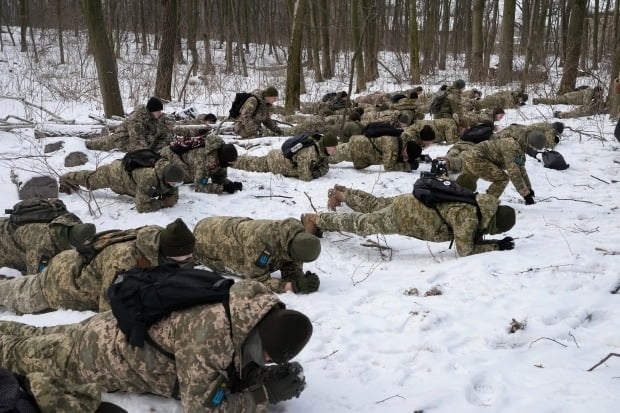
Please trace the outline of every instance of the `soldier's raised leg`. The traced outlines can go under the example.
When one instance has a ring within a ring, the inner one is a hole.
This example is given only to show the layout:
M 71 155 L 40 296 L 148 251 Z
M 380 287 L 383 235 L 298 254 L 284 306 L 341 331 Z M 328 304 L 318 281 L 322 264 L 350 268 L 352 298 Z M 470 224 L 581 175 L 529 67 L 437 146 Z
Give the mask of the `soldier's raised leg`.
M 462 159 L 463 163 L 463 174 L 468 174 L 481 179 L 488 181 L 492 183 L 487 190 L 486 193 L 495 197 L 499 198 L 507 186 L 509 181 L 509 177 L 502 169 L 487 161 L 481 161 L 473 160 L 467 157 Z
M 253 172 L 270 172 L 269 165 L 268 166 L 267 156 L 253 156 L 243 155 L 238 157 L 234 165 L 234 168 Z
M 316 225 L 323 231 L 341 231 L 353 233 L 364 236 L 375 234 L 390 234 L 399 233 L 398 228 L 393 220 L 391 207 L 387 207 L 378 211 L 367 213 L 351 212 L 353 213 L 317 213 L 315 221 Z
M 380 210 L 391 205 L 393 201 L 393 198 L 377 197 L 371 194 L 361 190 L 346 188 L 344 191 L 344 203 L 356 212 L 368 213 Z

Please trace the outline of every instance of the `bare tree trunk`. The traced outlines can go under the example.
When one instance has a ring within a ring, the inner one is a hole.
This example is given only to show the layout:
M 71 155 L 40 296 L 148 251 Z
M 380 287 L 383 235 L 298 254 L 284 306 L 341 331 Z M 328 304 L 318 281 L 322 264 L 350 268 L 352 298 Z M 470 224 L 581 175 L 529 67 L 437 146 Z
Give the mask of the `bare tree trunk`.
M 109 37 L 106 29 L 102 6 L 100 0 L 83 0 L 83 9 L 88 30 L 89 36 L 89 43 L 91 46 L 97 70 L 99 83 L 103 102 L 105 116 L 108 118 L 115 115 L 124 116 L 124 111 L 118 81 L 116 62 L 114 51 L 109 41 Z
M 620 78 L 620 27 L 617 26 L 620 24 L 620 2 L 616 1 L 613 15 L 615 31 L 615 44 L 612 65 L 610 69 L 612 74 L 608 92 L 608 104 L 610 108 L 610 119 L 618 119 L 620 108 L 620 94 L 613 94 L 614 84 L 614 74 Z
M 291 114 L 300 107 L 300 92 L 301 90 L 300 79 L 303 74 L 301 64 L 301 52 L 303 29 L 303 25 L 305 18 L 306 0 L 296 0 L 293 11 L 291 35 L 288 54 L 287 65 L 287 70 L 285 100 L 285 113 Z
M 61 0 L 56 0 L 56 6 L 57 26 L 58 38 L 60 58 L 60 64 L 65 64 L 65 59 L 63 39 L 63 29 L 61 13 Z
M 196 36 L 198 17 L 199 17 L 198 0 L 191 0 L 190 9 L 188 13 L 188 38 L 187 36 L 188 47 L 191 53 L 192 59 L 193 75 L 196 76 L 200 63 L 200 57 L 197 50 L 196 43 Z
M 140 11 L 140 21 L 141 33 L 142 43 L 141 52 L 142 56 L 146 56 L 148 52 L 148 42 L 147 38 L 146 25 L 144 9 L 144 0 L 140 0 L 140 5 L 139 3 Z
M 410 62 L 411 84 L 417 84 L 421 82 L 420 64 L 419 57 L 420 50 L 418 34 L 417 15 L 417 0 L 409 0 L 409 44 Z
M 21 52 L 27 52 L 28 48 L 27 39 L 27 30 L 29 22 L 28 21 L 28 0 L 20 0 L 20 31 L 21 39 L 20 37 L 21 48 Z
M 161 30 L 161 37 L 162 37 L 159 54 L 155 88 L 155 95 L 164 100 L 171 100 L 172 77 L 175 61 L 175 49 L 177 30 L 177 0 L 162 0 L 164 15 L 163 24 Z
M 352 43 L 354 47 L 360 43 L 361 36 L 360 13 L 361 0 L 352 0 L 351 5 L 351 23 Z M 356 86 L 355 93 L 358 93 L 366 89 L 364 60 L 361 53 L 357 58 L 355 63 L 356 65 Z
M 537 25 L 537 21 L 539 5 L 539 0 L 533 0 L 531 9 L 532 15 L 529 20 L 530 26 L 527 30 L 528 34 L 525 38 L 527 42 L 524 61 L 524 65 L 521 80 L 521 87 L 524 91 L 528 82 L 529 74 L 529 69 L 531 64 L 532 58 L 534 51 L 534 47 L 540 47 L 540 44 L 534 43 L 537 39 L 535 32 Z
M 513 41 L 514 31 L 516 0 L 504 0 L 504 4 L 501 42 L 498 69 L 498 82 L 500 85 L 504 85 L 510 82 L 512 77 L 513 58 L 514 40 Z
M 443 2 L 441 20 L 440 49 L 438 65 L 438 70 L 445 70 L 448 51 L 449 31 L 450 19 L 451 15 L 450 11 L 451 5 L 451 0 L 444 0 Z
M 499 11 L 499 0 L 493 0 L 493 5 L 492 3 L 491 9 L 487 15 L 488 17 L 486 25 L 486 34 L 484 42 L 483 62 L 483 66 L 487 73 L 490 66 L 490 61 L 491 57 L 494 53 L 495 42 L 497 34 L 498 19 Z
M 238 15 L 234 2 L 236 0 L 229 0 L 230 2 L 233 19 L 232 18 L 237 41 L 237 48 L 239 63 L 241 66 L 243 76 L 246 77 L 248 76 L 246 60 L 245 59 L 245 54 L 238 20 L 234 16 Z
M 569 92 L 575 88 L 581 49 L 582 32 L 586 9 L 587 0 L 573 0 L 570 16 L 568 31 L 572 33 L 572 37 L 566 49 L 566 58 L 563 75 L 559 87 L 558 94 Z
M 483 80 L 483 45 L 482 26 L 484 7 L 484 0 L 473 0 L 472 25 L 472 53 L 470 71 L 470 80 L 474 82 L 479 82 Z
M 319 5 L 312 2 L 308 5 L 311 9 L 312 27 L 312 43 L 311 47 L 314 76 L 314 82 L 322 82 L 323 78 L 321 73 L 320 54 L 321 43 L 319 26 L 319 16 L 320 10 L 318 9 Z
M 594 70 L 598 69 L 599 55 L 598 57 L 599 33 L 599 0 L 594 0 L 594 9 L 592 37 L 592 69 Z
M 368 22 L 368 34 L 365 38 L 364 58 L 365 78 L 366 82 L 371 82 L 375 80 L 379 77 L 378 68 L 378 60 L 377 55 L 378 51 L 377 46 L 378 39 L 377 11 L 376 0 L 362 0 L 362 15 L 364 20 Z
M 202 29 L 203 27 L 202 35 L 204 43 L 204 63 L 202 71 L 204 75 L 215 73 L 215 68 L 212 61 L 211 52 L 210 42 L 209 21 L 210 4 L 210 0 L 205 0 L 203 3 L 203 18 Z
M 320 7 L 319 11 L 321 23 L 321 28 L 320 33 L 321 37 L 322 61 L 322 75 L 323 79 L 331 79 L 333 76 L 331 57 L 330 39 L 329 8 L 330 6 L 326 0 L 320 0 Z
M 232 14 L 230 2 L 226 1 L 226 5 L 224 7 L 225 25 L 226 49 L 225 56 L 226 64 L 225 69 L 225 73 L 232 73 L 234 68 L 233 67 L 233 61 L 232 30 L 234 15 Z
M 0 28 L 3 22 L 4 23 L 9 34 L 12 42 L 14 48 L 16 44 L 10 27 L 4 17 L 4 15 L 2 11 L 2 4 L 0 1 Z M 0 35 L 0 37 L 0 44 L 2 44 L 1 42 L 2 40 Z

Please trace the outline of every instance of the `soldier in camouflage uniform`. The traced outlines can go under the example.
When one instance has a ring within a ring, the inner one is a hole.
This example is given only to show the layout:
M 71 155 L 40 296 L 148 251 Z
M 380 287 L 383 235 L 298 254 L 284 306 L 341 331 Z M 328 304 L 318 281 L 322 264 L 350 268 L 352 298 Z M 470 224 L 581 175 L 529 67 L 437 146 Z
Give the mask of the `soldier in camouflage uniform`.
M 82 186 L 90 190 L 110 188 L 114 193 L 133 196 L 135 201 L 137 211 L 141 213 L 154 211 L 173 206 L 178 202 L 178 186 L 182 185 L 184 178 L 183 169 L 164 159 L 159 159 L 153 167 L 141 167 L 129 172 L 123 167 L 122 160 L 116 160 L 93 171 L 87 170 L 63 174 L 60 178 L 59 191 L 68 194 Z
M 422 120 L 417 120 L 410 126 L 406 128 L 404 133 L 409 134 L 413 134 L 417 131 L 419 132 L 422 128 L 428 125 L 432 128 L 435 134 L 435 142 L 446 142 L 450 144 L 454 143 L 458 141 L 461 133 L 461 129 L 457 123 L 452 119 L 444 119 Z
M 487 124 L 491 125 L 495 129 L 495 122 L 501 121 L 504 118 L 505 114 L 504 110 L 501 108 L 496 108 L 492 110 L 490 109 L 475 110 L 473 111 L 464 112 L 461 118 L 461 123 L 464 128 L 469 128 L 481 124 Z
M 398 111 L 400 115 L 401 114 L 407 115 L 413 122 L 424 119 L 424 113 L 419 108 L 417 102 L 418 96 L 416 92 L 411 92 L 407 95 L 398 95 L 394 98 L 394 102 L 390 105 L 390 109 Z
M 460 123 L 460 119 L 463 113 L 462 100 L 461 96 L 462 92 L 465 87 L 465 82 L 461 79 L 457 79 L 452 86 L 448 87 L 445 93 L 447 93 L 447 97 L 440 108 L 437 113 L 433 114 L 433 119 L 453 119 L 458 124 Z
M 310 181 L 325 175 L 329 170 L 328 158 L 334 151 L 339 142 L 334 134 L 326 133 L 320 140 L 312 145 L 303 148 L 293 155 L 290 160 L 285 157 L 281 149 L 277 149 L 271 150 L 266 156 L 253 156 L 245 155 L 239 156 L 233 168 L 254 172 L 270 172 L 288 177 L 295 177 L 304 181 Z
M 387 123 L 397 128 L 399 125 L 398 119 L 400 115 L 399 111 L 390 109 L 390 105 L 388 103 L 384 103 L 379 106 L 370 109 L 366 109 L 361 116 L 361 124 L 367 124 L 373 122 Z
M 534 192 L 525 168 L 525 155 L 532 153 L 532 150 L 541 150 L 546 145 L 546 139 L 543 133 L 535 130 L 528 133 L 525 138 L 508 137 L 484 141 L 477 144 L 470 150 L 463 152 L 460 156 L 462 163 L 462 174 L 492 182 L 487 190 L 487 194 L 499 198 L 510 180 L 525 201 L 526 205 L 534 204 Z
M 233 131 L 243 139 L 248 138 L 254 138 L 262 134 L 261 125 L 263 125 L 277 135 L 281 135 L 282 131 L 278 125 L 271 119 L 272 109 L 272 105 L 278 100 L 278 92 L 275 87 L 271 86 L 263 90 L 257 89 L 251 92 L 252 96 L 247 99 L 240 108 L 240 113 L 233 126 Z
M 110 308 L 106 292 L 119 271 L 136 267 L 145 268 L 165 263 L 176 263 L 187 266 L 192 263 L 192 254 L 195 240 L 191 232 L 179 218 L 164 229 L 158 226 L 148 226 L 137 229 L 137 235 L 132 239 L 107 245 L 89 262 L 86 256 L 75 250 L 65 250 L 56 255 L 42 272 L 0 281 L 0 304 L 9 310 L 18 313 L 36 313 L 63 308 L 79 311 L 105 311 Z
M 565 112 L 557 111 L 554 112 L 554 117 L 563 119 L 590 116 L 600 114 L 607 113 L 607 109 L 606 102 L 604 98 L 602 88 L 598 86 L 594 88 L 592 98 L 585 103 L 570 111 Z
M 506 137 L 513 137 L 519 140 L 525 139 L 527 134 L 531 131 L 537 130 L 545 134 L 546 140 L 545 148 L 554 148 L 559 141 L 564 129 L 564 124 L 561 122 L 556 122 L 550 123 L 542 122 L 527 125 L 517 124 L 512 124 L 501 130 L 495 133 L 491 139 L 498 139 Z
M 365 109 L 368 109 L 379 106 L 384 103 L 388 103 L 390 95 L 382 92 L 375 92 L 371 94 L 360 96 L 354 100 L 356 105 Z
M 442 160 L 446 166 L 447 170 L 451 173 L 460 173 L 462 170 L 462 164 L 461 157 L 463 153 L 472 149 L 476 144 L 472 142 L 466 141 L 458 141 L 447 151 L 446 155 L 442 157 L 438 157 L 438 159 Z
M 498 107 L 505 108 L 517 108 L 524 105 L 528 99 L 528 95 L 519 89 L 510 91 L 511 90 L 497 92 L 480 99 L 475 103 L 478 110 L 487 109 L 493 109 Z
M 303 272 L 303 263 L 317 260 L 321 250 L 320 240 L 315 236 L 307 233 L 299 220 L 291 218 L 283 220 L 255 220 L 244 217 L 209 217 L 199 221 L 193 230 L 196 241 L 195 255 L 201 263 L 216 271 L 231 271 L 240 276 L 262 282 L 275 292 L 279 293 L 290 291 L 297 293 L 309 293 L 317 291 L 319 286 L 319 277 L 309 271 Z M 275 278 L 270 275 L 279 270 L 282 278 Z
M 361 190 L 351 189 L 336 185 L 330 196 L 338 196 L 338 202 L 331 205 L 335 208 L 342 202 L 355 211 L 350 213 L 323 213 L 302 215 L 302 222 L 309 233 L 318 229 L 324 232 L 339 231 L 349 232 L 364 236 L 375 234 L 397 234 L 433 242 L 444 242 L 454 240 L 458 254 L 463 256 L 492 251 L 510 249 L 514 246 L 512 238 L 508 237 L 501 240 L 483 240 L 483 234 L 497 234 L 505 232 L 512 228 L 515 222 L 515 211 L 507 206 L 499 206 L 499 201 L 494 197 L 484 194 L 476 195 L 478 206 L 460 202 L 448 202 L 438 203 L 435 209 L 427 207 L 412 194 L 406 194 L 388 198 L 374 196 Z
M 109 151 L 115 149 L 121 151 L 127 152 L 139 149 L 149 148 L 157 151 L 171 140 L 173 136 L 171 131 L 174 126 L 174 118 L 163 116 L 163 103 L 157 98 L 151 97 L 146 105 L 138 105 L 122 124 L 117 127 L 113 134 L 94 138 L 86 142 L 86 148 L 94 150 L 102 150 Z
M 317 114 L 324 116 L 328 116 L 333 115 L 342 110 L 346 107 L 347 102 L 349 98 L 347 92 L 343 91 L 336 93 L 332 96 L 326 97 L 319 103 L 318 108 Z
M 603 96 L 603 92 L 602 87 L 598 86 L 592 88 L 589 87 L 565 93 L 554 98 L 533 98 L 533 104 L 554 104 L 577 105 L 586 105 L 590 103 L 594 100 L 602 100 Z
M 23 273 L 32 274 L 42 271 L 50 260 L 59 253 L 72 247 L 77 247 L 92 237 L 96 231 L 94 224 L 84 224 L 75 214 L 68 213 L 60 216 L 48 223 L 30 223 L 19 225 L 12 224 L 8 218 L 0 218 L 0 267 L 8 267 L 16 269 Z
M 284 304 L 259 282 L 245 281 L 234 284 L 230 290 L 230 320 L 222 304 L 201 305 L 174 312 L 148 329 L 148 335 L 164 350 L 174 355 L 174 360 L 148 343 L 141 347 L 132 346 L 117 326 L 117 321 L 111 311 L 100 313 L 80 323 L 49 327 L 35 327 L 11 321 L 0 321 L 0 364 L 23 376 L 43 413 L 95 412 L 101 402 L 101 393 L 119 391 L 180 398 L 184 412 L 267 412 L 267 403 L 275 403 L 299 396 L 306 384 L 299 363 L 288 363 L 308 342 L 312 333 L 312 324 L 306 316 L 296 311 L 283 309 Z M 241 379 L 237 388 L 225 391 L 222 401 L 218 402 L 219 390 L 228 388 L 231 362 Z M 275 366 L 264 366 L 269 361 L 280 363 Z M 269 374 L 275 370 L 281 374 Z
M 184 183 L 193 183 L 195 192 L 222 194 L 223 192 L 232 193 L 242 189 L 242 183 L 230 181 L 227 177 L 227 170 L 229 166 L 233 166 L 238 157 L 237 150 L 233 144 L 226 144 L 219 136 L 211 135 L 201 138 L 178 138 L 159 152 L 163 158 L 183 169 L 184 177 Z M 190 148 L 194 141 L 200 146 Z M 183 147 L 187 144 L 191 145 L 189 149 Z

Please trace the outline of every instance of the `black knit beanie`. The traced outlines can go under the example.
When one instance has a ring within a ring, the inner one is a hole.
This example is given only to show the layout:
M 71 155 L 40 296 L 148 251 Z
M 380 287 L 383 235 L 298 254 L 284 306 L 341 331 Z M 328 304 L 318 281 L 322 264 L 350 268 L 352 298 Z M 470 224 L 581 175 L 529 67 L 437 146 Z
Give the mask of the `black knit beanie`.
M 148 101 L 146 107 L 149 112 L 153 112 L 162 111 L 163 109 L 163 104 L 161 100 L 159 98 L 155 97 L 151 97 Z
M 178 218 L 167 226 L 160 234 L 159 249 L 162 254 L 167 257 L 177 257 L 187 255 L 193 253 L 195 244 L 195 237 L 181 218 Z
M 421 146 L 415 142 L 413 141 L 408 141 L 406 145 L 406 150 L 408 157 L 409 160 L 411 160 L 419 158 L 421 154 L 422 150 Z
M 310 320 L 304 314 L 294 310 L 284 309 L 278 308 L 271 311 L 260 321 L 257 327 L 264 349 L 275 363 L 280 363 L 287 362 L 297 355 L 305 346 L 311 337 L 313 329 Z
M 434 141 L 436 136 L 434 131 L 430 125 L 425 125 L 420 131 L 420 137 L 422 141 Z
M 236 161 L 238 157 L 238 152 L 233 144 L 223 144 L 218 150 L 218 162 L 221 167 L 228 167 L 232 163 Z

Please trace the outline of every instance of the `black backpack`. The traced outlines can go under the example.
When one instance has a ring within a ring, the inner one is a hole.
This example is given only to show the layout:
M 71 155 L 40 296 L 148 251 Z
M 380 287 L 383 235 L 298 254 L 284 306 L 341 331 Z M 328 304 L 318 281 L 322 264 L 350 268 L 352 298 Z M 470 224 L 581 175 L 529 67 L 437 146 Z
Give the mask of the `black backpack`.
M 241 108 L 246 101 L 251 97 L 255 97 L 252 93 L 240 92 L 236 94 L 234 99 L 229 112 L 229 118 L 236 119 L 240 114 Z M 253 116 L 258 109 L 259 104 L 254 111 Z M 257 103 L 260 104 L 260 101 L 257 97 Z
M 142 227 L 136 228 L 122 230 L 110 230 L 97 233 L 91 240 L 75 248 L 81 256 L 85 264 L 90 263 L 102 250 L 111 245 L 124 242 L 135 240 L 139 231 Z
M 321 135 L 316 133 L 302 133 L 304 134 L 297 135 L 287 139 L 282 143 L 281 149 L 285 158 L 292 160 L 292 157 L 302 149 L 314 145 L 321 137 Z
M 476 144 L 486 140 L 490 139 L 493 134 L 493 126 L 486 123 L 483 123 L 472 126 L 461 134 L 460 140 L 465 141 L 476 143 Z
M 0 413 L 40 413 L 40 411 L 34 398 L 34 397 L 25 391 L 24 378 L 4 368 L 0 368 Z
M 150 149 L 140 149 L 134 151 L 128 152 L 122 159 L 122 164 L 125 170 L 130 174 L 131 174 L 133 170 L 140 168 L 149 167 L 153 167 L 155 164 L 161 157 L 158 153 Z
M 48 223 L 60 216 L 68 213 L 67 209 L 63 201 L 55 198 L 49 199 L 30 199 L 18 202 L 10 209 L 5 210 L 5 214 L 10 214 L 9 219 L 10 223 L 17 226 L 29 223 Z
M 542 158 L 544 167 L 552 169 L 561 170 L 565 170 L 570 166 L 566 162 L 564 158 L 558 151 L 552 150 L 548 150 L 543 152 L 542 153 Z
M 413 194 L 415 198 L 419 200 L 426 206 L 430 208 L 435 208 L 438 203 L 447 202 L 461 202 L 474 205 L 477 205 L 476 198 L 477 193 L 463 187 L 452 181 L 445 179 L 441 179 L 431 174 L 427 174 L 423 173 L 419 179 L 414 183 Z
M 137 268 L 120 272 L 115 281 L 109 288 L 107 293 L 112 311 L 117 320 L 118 327 L 127 337 L 129 343 L 135 346 L 142 347 L 145 341 L 154 344 L 148 335 L 148 329 L 151 325 L 167 316 L 172 312 L 207 303 L 223 303 L 228 315 L 229 311 L 228 304 L 229 290 L 235 280 L 225 278 L 211 271 L 195 269 L 184 269 L 174 264 L 168 264 L 150 268 Z
M 429 113 L 432 114 L 436 114 L 440 111 L 447 99 L 448 94 L 446 91 L 435 96 L 431 102 L 429 106 Z
M 363 135 L 369 138 L 373 138 L 383 136 L 399 136 L 403 133 L 403 129 L 397 128 L 390 124 L 385 122 L 372 122 L 367 124 L 362 131 Z

